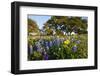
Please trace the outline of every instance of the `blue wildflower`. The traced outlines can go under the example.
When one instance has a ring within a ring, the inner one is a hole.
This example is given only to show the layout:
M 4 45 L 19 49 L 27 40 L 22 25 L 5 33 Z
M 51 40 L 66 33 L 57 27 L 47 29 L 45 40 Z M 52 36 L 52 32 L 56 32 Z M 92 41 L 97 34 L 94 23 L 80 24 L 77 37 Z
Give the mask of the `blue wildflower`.
M 52 41 L 49 41 L 48 43 L 49 47 L 52 47 L 53 44 Z
M 52 43 L 54 44 L 52 45 L 56 45 L 56 40 L 54 39 Z
M 48 51 L 49 49 L 49 42 L 47 41 L 45 41 L 45 47 Z
M 37 50 L 37 46 L 35 44 L 33 47 L 33 50 L 37 51 L 35 50 Z
M 44 60 L 48 60 L 48 55 L 45 51 L 43 52 L 42 53 Z
M 59 46 L 60 44 L 60 39 L 55 39 L 54 41 L 54 45 L 55 45 Z
M 28 46 L 29 54 L 32 54 L 33 53 L 33 49 L 32 45 L 30 45 Z
M 75 42 L 78 44 L 80 44 L 80 40 L 79 40 Z
M 46 46 L 48 46 L 48 42 L 46 40 L 45 45 Z
M 40 42 L 42 46 L 44 43 L 44 41 L 42 40 Z
M 72 51 L 75 52 L 77 51 L 77 46 L 75 44 L 72 48 Z
M 42 47 L 39 41 L 38 43 L 37 41 L 36 45 L 37 51 L 42 52 Z
M 48 55 L 46 55 L 48 54 L 44 55 L 44 60 L 48 60 Z

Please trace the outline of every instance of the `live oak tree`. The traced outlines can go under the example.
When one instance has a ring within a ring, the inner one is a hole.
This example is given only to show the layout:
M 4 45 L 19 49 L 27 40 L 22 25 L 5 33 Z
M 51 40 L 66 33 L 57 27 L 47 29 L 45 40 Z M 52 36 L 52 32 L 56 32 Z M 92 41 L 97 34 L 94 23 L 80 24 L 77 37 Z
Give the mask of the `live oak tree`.
M 77 31 L 77 33 L 86 33 L 87 32 L 87 28 L 88 24 L 87 26 L 87 20 L 86 19 L 82 19 L 82 17 L 70 17 L 69 20 L 68 24 L 71 28 L 69 29 L 72 31 Z
M 66 16 L 51 16 L 51 19 L 50 19 L 45 23 L 43 29 L 44 27 L 44 30 L 48 33 L 46 34 L 51 34 L 55 31 L 57 35 L 59 34 L 60 35 L 64 34 L 61 32 L 68 32 L 66 33 L 70 32 L 75 31 L 73 32 L 82 33 L 87 33 L 87 20 L 82 18 L 83 17 L 76 17 L 68 16 L 70 17 Z
M 66 23 L 67 25 L 68 18 L 64 16 L 52 16 L 51 19 L 50 19 L 44 24 L 44 28 L 46 31 L 47 32 L 50 34 L 54 33 L 55 31 L 57 35 L 58 33 L 59 35 L 63 33 L 62 32 L 61 30 L 65 31 L 63 30 L 68 31 L 64 28 L 66 28 Z

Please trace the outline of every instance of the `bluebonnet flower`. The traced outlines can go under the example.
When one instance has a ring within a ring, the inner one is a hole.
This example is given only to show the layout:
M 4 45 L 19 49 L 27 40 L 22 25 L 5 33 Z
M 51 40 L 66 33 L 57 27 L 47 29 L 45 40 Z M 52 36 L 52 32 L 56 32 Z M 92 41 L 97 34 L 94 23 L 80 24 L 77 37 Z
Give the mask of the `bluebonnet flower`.
M 29 48 L 29 53 L 32 54 L 33 52 L 33 50 L 32 45 L 29 45 L 28 50 Z
M 47 41 L 45 41 L 45 47 L 48 51 L 49 49 L 49 42 Z
M 55 39 L 52 41 L 53 45 L 56 45 L 56 40 Z
M 72 51 L 75 52 L 77 51 L 77 46 L 75 44 L 72 48 Z
M 53 44 L 52 41 L 49 41 L 48 43 L 49 47 L 52 47 Z
M 37 41 L 36 45 L 37 51 L 42 52 L 42 47 L 39 41 L 38 43 Z
M 37 46 L 35 44 L 33 47 L 33 50 L 37 51 Z
M 45 42 L 45 46 L 48 46 L 48 42 L 46 40 Z
M 41 39 L 37 42 L 42 43 L 43 40 Z
M 55 45 L 59 46 L 60 44 L 60 39 L 58 38 L 54 40 L 53 43 Z
M 48 60 L 48 55 L 45 51 L 43 52 L 42 53 L 44 60 Z
M 46 46 L 45 41 L 46 40 L 42 40 L 42 43 L 41 44 L 45 47 Z
M 44 56 L 45 52 L 46 52 L 44 48 L 41 54 Z
M 80 44 L 80 40 L 79 40 L 75 42 L 78 44 Z
M 60 38 L 56 39 L 58 47 L 60 44 L 60 39 L 58 39 Z
M 48 55 L 46 55 L 48 54 L 44 55 L 44 60 L 48 60 Z
M 41 40 L 41 46 L 45 46 L 45 41 L 43 40 Z
M 46 46 L 46 49 L 49 50 L 49 46 Z

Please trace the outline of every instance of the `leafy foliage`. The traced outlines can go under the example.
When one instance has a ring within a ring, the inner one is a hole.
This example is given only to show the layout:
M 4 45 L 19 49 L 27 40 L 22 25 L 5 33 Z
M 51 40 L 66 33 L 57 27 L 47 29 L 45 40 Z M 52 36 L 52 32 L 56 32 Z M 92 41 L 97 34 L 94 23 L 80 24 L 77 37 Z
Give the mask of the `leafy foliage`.
M 45 25 L 44 28 L 46 31 L 46 32 L 50 34 L 51 32 L 51 35 L 54 29 L 56 32 L 56 34 L 59 34 L 57 33 L 62 34 L 62 31 L 69 32 L 76 31 L 74 32 L 82 33 L 86 33 L 87 31 L 87 20 L 83 19 L 80 17 L 74 17 L 60 16 L 52 16 L 51 19 L 48 20 L 44 25 Z M 49 31 L 48 32 L 48 30 L 49 30 Z
M 34 32 L 39 33 L 39 28 L 36 22 L 30 19 L 28 19 L 28 33 L 30 33 Z

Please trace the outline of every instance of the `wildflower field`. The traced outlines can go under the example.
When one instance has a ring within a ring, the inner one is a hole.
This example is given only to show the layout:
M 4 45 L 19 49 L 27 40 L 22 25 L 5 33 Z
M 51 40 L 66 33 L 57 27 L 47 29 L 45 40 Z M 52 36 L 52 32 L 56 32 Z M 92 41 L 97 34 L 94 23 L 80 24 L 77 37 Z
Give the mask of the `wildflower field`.
M 28 23 L 29 27 L 28 25 L 28 59 L 29 61 L 38 60 L 50 60 L 67 59 L 81 59 L 88 58 L 88 34 L 86 30 L 87 30 L 87 23 L 85 22 L 86 20 L 82 23 L 82 20 L 85 20 L 81 17 L 68 17 L 69 22 L 66 23 L 66 17 L 64 17 L 60 16 L 60 18 L 55 16 L 56 17 L 52 16 L 54 17 L 50 16 L 52 17 L 46 21 L 42 29 L 40 29 L 36 22 L 32 22 L 32 20 L 27 19 L 29 20 Z M 58 22 L 56 22 L 55 23 L 55 18 L 56 20 L 57 21 L 58 19 Z M 80 25 L 81 26 L 76 26 L 76 25 Z M 71 22 L 69 21 L 74 20 Z M 49 21 L 52 20 L 52 22 Z M 65 23 L 64 21 L 65 19 Z M 33 25 L 34 23 L 34 27 Z M 72 27 L 69 27 L 70 26 Z
M 76 35 L 68 36 L 64 38 L 65 37 L 58 38 L 60 37 L 52 37 L 54 38 L 47 37 L 44 39 L 30 39 L 30 43 L 32 44 L 33 51 L 31 55 L 29 56 L 29 60 L 46 60 L 61 59 L 76 59 L 83 58 L 87 58 L 87 52 L 88 54 L 87 49 L 87 35 L 85 34 L 83 35 Z

